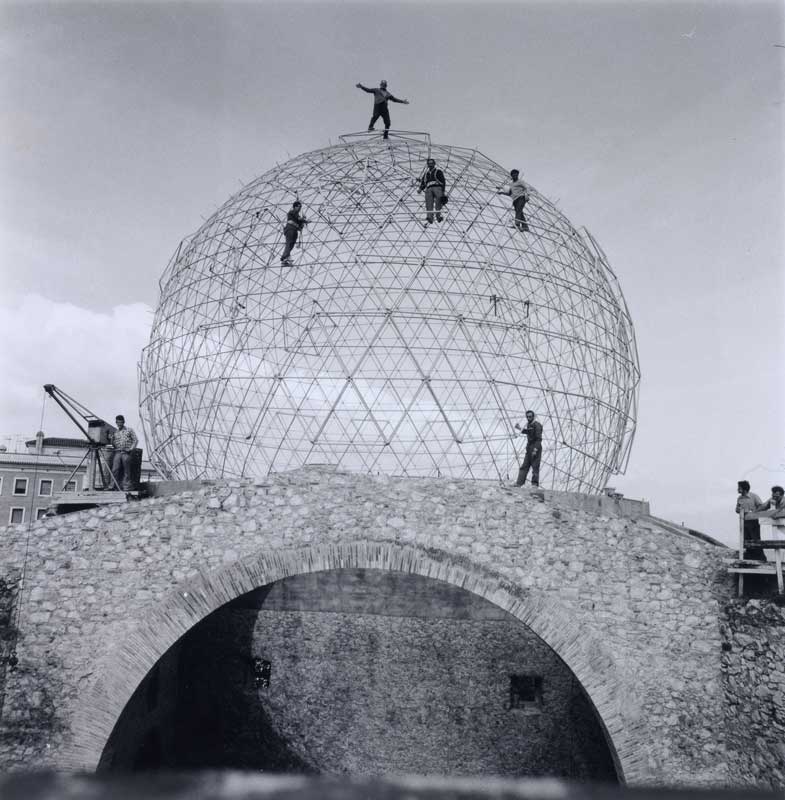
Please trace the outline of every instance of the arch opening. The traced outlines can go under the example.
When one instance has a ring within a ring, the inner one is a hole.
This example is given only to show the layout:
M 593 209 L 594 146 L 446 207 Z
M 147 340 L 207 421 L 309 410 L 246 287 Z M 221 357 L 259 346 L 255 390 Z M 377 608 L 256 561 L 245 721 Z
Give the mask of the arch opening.
M 521 620 L 488 600 L 454 584 L 414 573 L 351 566 L 297 574 L 270 582 L 220 606 L 190 629 L 162 655 L 139 684 L 117 720 L 101 755 L 99 770 L 216 767 L 307 773 L 385 774 L 390 773 L 527 776 L 552 775 L 582 780 L 619 780 L 613 752 L 600 719 L 577 677 L 551 647 Z

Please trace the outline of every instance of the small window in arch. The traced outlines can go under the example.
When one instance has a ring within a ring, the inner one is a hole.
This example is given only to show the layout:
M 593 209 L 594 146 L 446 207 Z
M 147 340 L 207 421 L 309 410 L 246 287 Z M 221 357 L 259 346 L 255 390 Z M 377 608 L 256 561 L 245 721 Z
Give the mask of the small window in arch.
M 535 711 L 540 710 L 543 704 L 542 697 L 543 678 L 539 675 L 525 674 L 510 675 L 509 697 L 509 709 L 521 709 Z

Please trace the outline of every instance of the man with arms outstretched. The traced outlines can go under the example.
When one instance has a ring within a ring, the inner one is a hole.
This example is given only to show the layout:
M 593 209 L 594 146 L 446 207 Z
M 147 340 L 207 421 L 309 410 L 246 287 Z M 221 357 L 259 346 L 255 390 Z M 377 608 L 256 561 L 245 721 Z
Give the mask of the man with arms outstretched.
M 385 126 L 383 138 L 387 139 L 389 129 L 391 124 L 388 107 L 388 101 L 405 104 L 410 102 L 405 99 L 399 99 L 392 95 L 387 89 L 387 80 L 381 80 L 379 88 L 368 88 L 357 82 L 356 87 L 361 89 L 366 92 L 374 94 L 374 102 L 373 113 L 369 125 L 368 130 L 373 132 L 376 121 L 381 117 Z

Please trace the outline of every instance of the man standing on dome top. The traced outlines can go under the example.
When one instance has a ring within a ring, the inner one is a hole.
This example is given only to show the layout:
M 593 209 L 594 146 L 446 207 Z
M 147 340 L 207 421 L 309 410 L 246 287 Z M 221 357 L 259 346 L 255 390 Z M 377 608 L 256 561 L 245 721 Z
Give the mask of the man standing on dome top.
M 368 88 L 359 83 L 355 86 L 366 92 L 374 94 L 374 102 L 373 113 L 369 124 L 368 131 L 373 131 L 376 121 L 381 117 L 385 126 L 383 138 L 387 139 L 389 130 L 391 123 L 388 108 L 388 101 L 405 104 L 410 102 L 405 99 L 399 99 L 392 95 L 387 89 L 387 80 L 381 80 L 379 88 Z
M 515 427 L 521 434 L 527 436 L 527 443 L 524 461 L 519 470 L 516 486 L 521 486 L 525 484 L 530 467 L 532 471 L 531 486 L 539 486 L 539 473 L 542 449 L 542 424 L 535 419 L 535 413 L 527 409 L 526 414 L 527 425 L 524 429 L 516 422 Z
M 497 194 L 505 194 L 511 196 L 514 210 L 515 210 L 515 225 L 518 230 L 525 232 L 529 231 L 529 227 L 525 219 L 523 211 L 524 206 L 531 196 L 528 188 L 519 178 L 520 173 L 516 168 L 509 172 L 512 179 L 510 184 L 506 187 L 498 187 Z
M 302 230 L 307 221 L 300 213 L 302 205 L 300 201 L 296 200 L 287 214 L 287 220 L 283 230 L 285 238 L 285 248 L 280 260 L 283 265 L 291 266 L 293 262 L 290 257 L 292 249 L 297 241 L 299 232 Z

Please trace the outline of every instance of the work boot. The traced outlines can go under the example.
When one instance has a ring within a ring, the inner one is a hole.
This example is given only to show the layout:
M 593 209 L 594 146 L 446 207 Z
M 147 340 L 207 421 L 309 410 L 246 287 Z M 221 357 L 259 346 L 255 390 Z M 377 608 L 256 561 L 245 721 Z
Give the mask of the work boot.
M 388 139 L 388 131 L 389 130 L 385 129 L 383 135 L 383 139 Z

